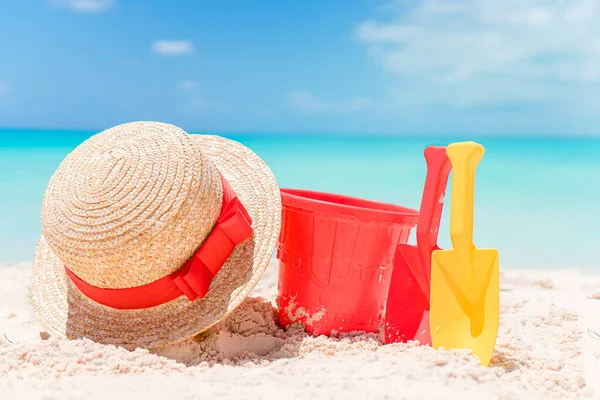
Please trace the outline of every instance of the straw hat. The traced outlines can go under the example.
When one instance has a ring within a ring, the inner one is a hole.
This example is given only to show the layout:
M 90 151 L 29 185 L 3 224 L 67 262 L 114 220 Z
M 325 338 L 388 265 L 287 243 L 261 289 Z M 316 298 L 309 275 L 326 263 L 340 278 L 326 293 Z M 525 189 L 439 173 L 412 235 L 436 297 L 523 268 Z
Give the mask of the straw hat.
M 274 176 L 262 160 L 250 150 L 237 142 L 216 136 L 191 135 L 172 125 L 155 122 L 134 122 L 117 126 L 95 135 L 81 144 L 68 155 L 51 178 L 42 201 L 42 233 L 35 256 L 32 289 L 33 307 L 43 326 L 52 335 L 70 338 L 87 338 L 98 342 L 131 348 L 140 347 L 150 348 L 178 341 L 202 332 L 224 318 L 241 303 L 258 281 L 271 259 L 280 229 L 281 207 L 280 193 Z M 214 236 L 223 235 L 217 229 L 232 223 L 225 220 L 235 214 L 234 219 L 246 227 L 228 250 L 221 250 L 218 237 L 204 255 L 198 256 Z M 190 265 L 208 276 L 205 293 L 188 293 L 194 282 L 180 286 L 176 278 L 185 269 L 190 270 Z M 196 260 L 216 258 L 206 263 L 197 268 Z M 170 299 L 159 300 L 167 292 L 166 288 L 172 291 Z

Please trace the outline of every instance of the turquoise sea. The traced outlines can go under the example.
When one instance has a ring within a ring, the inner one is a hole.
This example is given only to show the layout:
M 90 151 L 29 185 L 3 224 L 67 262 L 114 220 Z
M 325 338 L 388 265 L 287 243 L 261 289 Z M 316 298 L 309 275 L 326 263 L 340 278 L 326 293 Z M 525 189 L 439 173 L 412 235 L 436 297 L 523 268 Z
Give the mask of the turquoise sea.
M 273 135 L 239 134 L 226 136 L 239 141 L 253 149 L 270 166 L 282 187 L 304 188 L 346 194 L 418 208 L 425 174 L 423 151 L 426 145 L 445 145 L 456 140 L 474 140 L 484 145 L 487 150 L 477 172 L 474 241 L 478 247 L 495 247 L 500 251 L 501 265 L 505 268 L 590 268 L 600 271 L 600 209 L 600 139 L 501 137 L 420 137 Z M 46 185 L 54 170 L 69 151 L 95 132 L 34 130 L 6 130 L 0 130 L 0 261 L 9 263 L 32 260 L 40 230 L 39 213 L 41 200 Z M 440 246 L 447 249 L 451 243 L 448 236 L 449 222 L 447 201 L 441 227 Z

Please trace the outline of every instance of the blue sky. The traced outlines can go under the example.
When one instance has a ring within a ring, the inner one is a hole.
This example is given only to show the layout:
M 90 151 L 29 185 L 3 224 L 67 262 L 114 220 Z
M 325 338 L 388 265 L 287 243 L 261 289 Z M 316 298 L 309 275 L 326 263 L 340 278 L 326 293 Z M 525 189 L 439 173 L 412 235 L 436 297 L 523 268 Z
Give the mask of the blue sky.
M 419 134 L 600 135 L 600 0 L 424 0 L 420 1 L 338 0 L 268 1 L 218 0 L 187 1 L 179 0 L 0 0 L 0 127 L 103 129 L 122 122 L 145 119 L 169 122 L 194 132 L 353 133 Z

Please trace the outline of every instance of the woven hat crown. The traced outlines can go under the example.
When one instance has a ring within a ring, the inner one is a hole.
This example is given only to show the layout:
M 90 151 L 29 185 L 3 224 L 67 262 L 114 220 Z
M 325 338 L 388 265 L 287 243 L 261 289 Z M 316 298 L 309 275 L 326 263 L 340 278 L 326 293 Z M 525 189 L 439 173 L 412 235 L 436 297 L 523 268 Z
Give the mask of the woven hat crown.
M 223 191 L 219 172 L 187 133 L 173 125 L 151 122 L 135 122 L 117 126 L 95 135 L 81 144 L 68 155 L 53 175 L 46 190 L 42 205 L 42 231 L 49 245 L 62 262 L 81 279 L 91 285 L 104 288 L 128 288 L 150 283 L 179 269 L 194 253 L 211 231 L 220 214 Z

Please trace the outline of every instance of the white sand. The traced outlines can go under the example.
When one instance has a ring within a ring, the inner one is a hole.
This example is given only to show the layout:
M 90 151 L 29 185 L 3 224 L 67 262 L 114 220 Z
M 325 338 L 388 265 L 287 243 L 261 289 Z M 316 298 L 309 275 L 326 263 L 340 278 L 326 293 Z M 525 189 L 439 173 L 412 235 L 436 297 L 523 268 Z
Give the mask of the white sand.
M 272 265 L 250 299 L 229 319 L 206 335 L 160 350 L 159 355 L 140 350 L 132 352 L 87 341 L 41 340 L 39 326 L 29 304 L 30 263 L 11 266 L 0 266 L 0 399 L 146 399 L 238 399 L 243 398 L 280 399 L 301 398 L 324 399 L 531 399 L 600 398 L 600 336 L 594 337 L 594 332 L 600 333 L 600 277 L 569 271 L 510 271 L 503 274 L 501 327 L 493 363 L 489 368 L 479 366 L 477 360 L 466 351 L 439 351 L 415 344 L 380 345 L 379 335 L 360 335 L 338 339 L 308 337 L 299 329 L 282 330 L 277 326 L 271 302 L 276 296 L 277 266 Z

